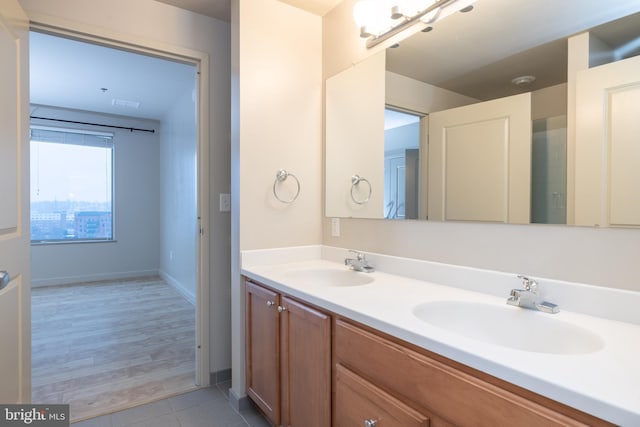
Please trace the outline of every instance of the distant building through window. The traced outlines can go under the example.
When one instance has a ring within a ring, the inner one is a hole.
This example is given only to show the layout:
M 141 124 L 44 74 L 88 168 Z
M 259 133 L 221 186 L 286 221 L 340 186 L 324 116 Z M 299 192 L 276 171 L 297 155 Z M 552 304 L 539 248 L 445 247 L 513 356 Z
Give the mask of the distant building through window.
M 113 134 L 34 126 L 31 129 L 31 241 L 35 243 L 83 241 L 109 241 L 114 239 L 113 226 Z

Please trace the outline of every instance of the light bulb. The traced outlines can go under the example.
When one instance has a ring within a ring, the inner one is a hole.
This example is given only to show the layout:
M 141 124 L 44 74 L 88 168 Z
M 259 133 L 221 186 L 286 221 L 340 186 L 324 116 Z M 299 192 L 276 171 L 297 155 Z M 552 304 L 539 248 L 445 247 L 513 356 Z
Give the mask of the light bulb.
M 361 0 L 354 4 L 353 12 L 355 24 L 361 29 L 361 34 L 363 33 L 362 29 L 364 26 L 364 33 L 379 34 L 390 27 L 392 22 L 391 15 L 391 10 L 395 2 L 392 0 Z
M 371 22 L 372 17 L 375 13 L 375 6 L 376 0 L 360 0 L 354 4 L 353 11 L 353 17 L 356 24 L 359 28 L 367 26 L 367 24 Z

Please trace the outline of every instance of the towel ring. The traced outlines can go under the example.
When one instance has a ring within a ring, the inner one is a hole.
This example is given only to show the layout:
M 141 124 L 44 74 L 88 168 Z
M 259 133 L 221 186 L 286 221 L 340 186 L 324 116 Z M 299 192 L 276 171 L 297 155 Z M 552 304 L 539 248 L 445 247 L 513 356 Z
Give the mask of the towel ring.
M 362 205 L 367 203 L 370 199 L 372 192 L 372 187 L 369 181 L 365 178 L 360 177 L 360 176 L 356 174 L 351 177 L 352 186 L 351 184 L 350 194 L 353 201 L 357 204 Z M 369 190 L 367 195 L 364 199 L 358 200 L 354 195 L 354 190 L 361 182 L 365 182 L 368 186 Z
M 282 203 L 289 204 L 296 200 L 300 192 L 300 183 L 298 179 L 294 174 L 290 173 L 283 169 L 279 169 L 276 174 L 276 178 L 273 185 L 273 193 L 276 199 Z M 283 199 L 278 196 L 277 189 L 277 184 L 286 181 L 287 177 L 292 177 L 295 181 L 297 188 L 294 196 L 290 200 Z

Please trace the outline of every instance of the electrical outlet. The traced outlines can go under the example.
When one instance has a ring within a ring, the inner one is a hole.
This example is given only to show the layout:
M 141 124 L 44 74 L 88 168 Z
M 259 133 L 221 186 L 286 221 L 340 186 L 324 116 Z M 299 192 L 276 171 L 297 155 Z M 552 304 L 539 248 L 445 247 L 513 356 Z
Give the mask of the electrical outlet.
M 229 212 L 231 207 L 230 193 L 220 193 L 219 196 L 219 211 L 222 212 Z

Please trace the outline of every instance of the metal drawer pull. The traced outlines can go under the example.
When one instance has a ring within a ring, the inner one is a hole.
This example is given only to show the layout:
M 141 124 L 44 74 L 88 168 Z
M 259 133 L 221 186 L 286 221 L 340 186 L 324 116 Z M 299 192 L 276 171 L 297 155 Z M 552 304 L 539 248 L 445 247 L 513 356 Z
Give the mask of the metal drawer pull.
M 274 301 L 267 301 L 267 303 L 266 303 L 268 307 L 272 307 L 276 304 L 275 303 Z
M 364 421 L 364 427 L 376 427 L 377 425 L 377 420 L 371 419 L 367 419 L 365 420 Z
M 7 286 L 9 284 L 10 280 L 10 274 L 6 271 L 2 270 L 1 272 L 0 270 L 0 290 L 1 290 Z
M 279 313 L 281 313 L 287 310 L 287 308 L 283 306 L 278 306 L 278 308 L 277 309 Z

